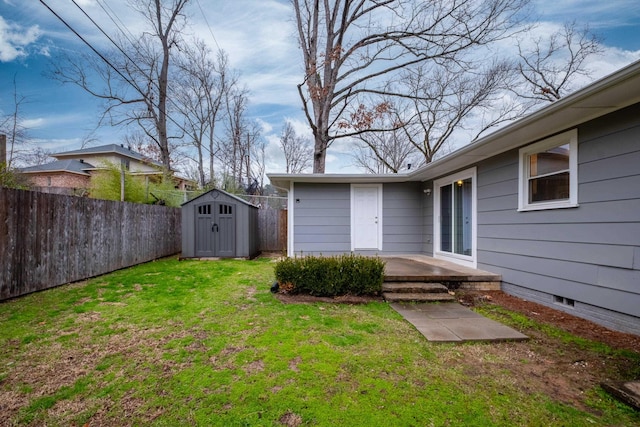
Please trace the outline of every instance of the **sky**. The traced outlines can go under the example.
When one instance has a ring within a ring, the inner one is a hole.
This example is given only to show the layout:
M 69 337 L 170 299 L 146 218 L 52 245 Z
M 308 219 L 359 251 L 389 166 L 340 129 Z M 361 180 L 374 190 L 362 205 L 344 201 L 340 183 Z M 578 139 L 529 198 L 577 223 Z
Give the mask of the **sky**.
M 249 89 L 249 118 L 261 124 L 263 137 L 268 142 L 266 172 L 284 172 L 284 158 L 277 144 L 285 121 L 291 122 L 298 134 L 310 136 L 296 87 L 303 77 L 302 58 L 297 43 L 290 0 L 191 0 L 188 33 L 204 40 L 214 49 L 222 48 L 228 54 L 231 67 L 239 71 L 242 83 Z M 19 96 L 26 98 L 22 107 L 25 126 L 31 139 L 40 147 L 56 152 L 78 149 L 86 138 L 94 138 L 90 145 L 120 143 L 125 130 L 108 127 L 95 128 L 101 111 L 99 101 L 78 88 L 68 85 L 63 86 L 45 76 L 52 60 L 60 52 L 75 53 L 87 51 L 87 47 L 38 0 L 0 0 L 0 116 L 13 110 L 14 78 Z M 588 25 L 602 40 L 605 53 L 589 62 L 593 79 L 602 77 L 640 59 L 640 3 L 636 0 L 532 0 L 539 33 L 549 32 L 568 21 L 575 21 L 579 26 Z M 126 0 L 75 0 L 81 7 L 110 33 L 115 31 L 115 26 L 101 7 L 108 7 L 134 35 L 142 30 L 140 20 L 126 8 Z M 109 49 L 109 42 L 70 0 L 43 0 L 98 49 Z M 349 156 L 352 148 L 347 142 L 334 144 L 328 151 L 326 173 L 348 173 L 359 172 Z

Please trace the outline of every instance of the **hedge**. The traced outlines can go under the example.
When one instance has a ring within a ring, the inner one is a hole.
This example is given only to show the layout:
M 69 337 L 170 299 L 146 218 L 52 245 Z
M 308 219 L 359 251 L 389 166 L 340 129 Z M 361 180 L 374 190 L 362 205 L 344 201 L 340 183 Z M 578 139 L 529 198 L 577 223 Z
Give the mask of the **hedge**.
M 381 292 L 384 274 L 384 262 L 379 258 L 350 254 L 329 257 L 317 256 L 307 256 L 299 258 L 287 258 L 278 262 L 275 267 L 275 275 L 281 292 L 286 292 L 294 294 L 307 294 L 315 296 L 362 295 L 375 295 Z

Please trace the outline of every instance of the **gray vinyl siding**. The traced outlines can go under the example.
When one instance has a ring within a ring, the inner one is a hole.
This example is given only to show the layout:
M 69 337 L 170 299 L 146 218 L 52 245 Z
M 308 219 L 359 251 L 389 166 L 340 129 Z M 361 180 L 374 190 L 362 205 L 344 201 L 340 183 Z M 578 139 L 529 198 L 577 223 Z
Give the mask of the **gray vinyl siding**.
M 414 182 L 405 183 L 383 184 L 383 254 L 402 254 L 421 253 L 423 244 L 423 228 L 422 209 L 424 194 L 420 183 Z
M 295 183 L 293 191 L 294 215 L 294 254 L 289 255 L 305 255 L 316 254 L 331 255 L 349 253 L 351 248 L 350 239 L 350 184 L 317 184 Z
M 350 184 L 316 184 L 296 183 L 294 187 L 294 254 L 316 254 L 331 255 L 351 252 L 350 204 L 351 192 Z M 359 253 L 369 255 L 421 253 L 423 245 L 424 224 L 422 215 L 424 194 L 420 183 L 410 182 L 411 183 L 384 184 L 382 198 L 383 208 L 382 229 L 383 235 L 382 251 L 358 251 Z
M 616 329 L 640 334 L 640 106 L 633 106 L 578 127 L 578 208 L 518 212 L 518 150 L 513 150 L 478 164 L 478 268 L 502 274 L 504 291 L 584 317 Z M 571 299 L 576 302 L 573 307 L 556 303 L 553 296 Z

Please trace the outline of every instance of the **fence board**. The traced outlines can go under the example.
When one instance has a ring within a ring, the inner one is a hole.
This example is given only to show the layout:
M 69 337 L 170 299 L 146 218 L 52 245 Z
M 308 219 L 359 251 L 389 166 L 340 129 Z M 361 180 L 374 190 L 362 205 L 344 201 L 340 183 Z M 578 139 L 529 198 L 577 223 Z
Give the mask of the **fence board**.
M 181 246 L 181 228 L 180 209 L 167 207 L 117 202 L 19 190 L 0 188 L 0 301 L 9 298 L 87 278 L 180 252 Z
M 258 213 L 259 247 L 260 251 L 267 252 L 277 252 L 286 250 L 287 244 L 287 235 L 286 210 L 267 208 L 259 209 Z

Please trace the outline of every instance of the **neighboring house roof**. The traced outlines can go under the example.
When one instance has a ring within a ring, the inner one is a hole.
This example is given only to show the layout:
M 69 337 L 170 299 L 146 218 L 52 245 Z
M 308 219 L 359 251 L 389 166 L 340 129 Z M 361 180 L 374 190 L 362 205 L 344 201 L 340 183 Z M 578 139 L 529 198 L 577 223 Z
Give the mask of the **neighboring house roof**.
M 89 176 L 91 174 L 86 171 L 95 168 L 91 164 L 72 159 L 66 160 L 58 160 L 50 163 L 34 166 L 24 168 L 20 169 L 22 173 L 32 174 L 43 173 L 63 172 L 72 173 Z
M 369 182 L 384 183 L 430 180 L 481 161 L 496 155 L 563 131 L 612 112 L 640 102 L 640 60 L 596 82 L 492 133 L 448 155 L 410 172 L 377 175 L 361 174 L 267 174 L 273 186 L 289 190 L 290 182 L 341 183 L 365 183 Z
M 160 167 L 164 166 L 160 162 L 150 159 L 130 149 L 118 144 L 108 144 L 105 145 L 64 152 L 53 154 L 53 157 L 59 158 L 70 157 L 75 157 L 83 155 L 110 154 L 116 154 L 134 159 L 144 163 L 148 163 Z

